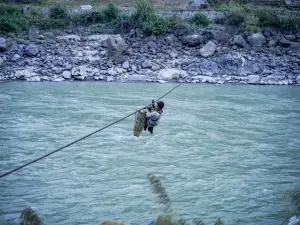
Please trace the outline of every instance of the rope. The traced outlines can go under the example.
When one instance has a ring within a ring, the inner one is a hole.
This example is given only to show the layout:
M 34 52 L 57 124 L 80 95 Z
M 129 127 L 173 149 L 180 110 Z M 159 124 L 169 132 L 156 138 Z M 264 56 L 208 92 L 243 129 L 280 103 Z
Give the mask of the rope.
M 113 125 L 118 123 L 135 114 L 137 112 L 134 112 L 130 114 L 110 124 L 95 131 L 76 140 L 68 144 L 53 151 L 40 157 L 29 162 L 20 166 L 5 173 L 0 176 L 0 178 L 4 177 L 25 167 L 38 161 L 51 155 L 80 141 L 97 133 Z M 159 101 L 161 99 L 170 93 L 175 89 L 181 85 L 181 83 L 180 83 L 158 99 L 155 102 Z M 147 108 L 147 106 L 138 110 L 137 111 Z

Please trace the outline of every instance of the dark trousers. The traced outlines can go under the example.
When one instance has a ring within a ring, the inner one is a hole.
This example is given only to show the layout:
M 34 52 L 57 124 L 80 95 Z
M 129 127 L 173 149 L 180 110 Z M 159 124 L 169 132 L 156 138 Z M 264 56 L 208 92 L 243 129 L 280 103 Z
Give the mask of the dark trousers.
M 153 131 L 153 127 L 148 127 L 147 123 L 146 123 L 144 127 L 144 131 L 145 130 L 148 128 L 148 130 L 152 135 Z

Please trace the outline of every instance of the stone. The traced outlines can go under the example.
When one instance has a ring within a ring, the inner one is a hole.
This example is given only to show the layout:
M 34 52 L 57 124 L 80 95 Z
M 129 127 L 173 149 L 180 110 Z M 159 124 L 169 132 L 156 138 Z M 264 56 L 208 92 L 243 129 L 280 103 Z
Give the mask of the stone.
M 172 45 L 179 40 L 177 38 L 174 34 L 171 34 L 169 35 L 165 38 L 166 42 L 170 45 Z
M 245 48 L 247 45 L 247 43 L 245 39 L 240 35 L 236 35 L 234 38 L 233 43 L 234 41 L 234 45 L 235 43 L 238 47 Z
M 260 79 L 259 75 L 249 75 L 248 78 L 248 83 L 251 84 L 258 84 L 260 80 Z
M 142 62 L 142 65 L 141 65 L 143 69 L 151 68 L 152 66 L 151 62 L 147 61 Z
M 35 70 L 31 67 L 26 67 L 26 68 L 18 70 L 15 71 L 14 76 L 15 77 L 18 79 L 22 78 L 26 78 L 24 79 L 31 77 L 31 76 L 35 76 L 37 74 L 33 71 Z
M 300 56 L 300 43 L 294 43 L 290 46 L 290 50 L 294 52 L 299 54 Z
M 272 39 L 268 42 L 267 46 L 270 47 L 275 47 L 277 45 L 277 41 L 276 41 Z
M 206 6 L 206 1 L 204 0 L 189 0 L 188 3 L 187 9 L 190 10 L 198 10 L 202 8 L 205 8 Z
M 32 43 L 28 44 L 24 49 L 24 54 L 27 56 L 36 56 L 38 54 L 39 50 L 38 46 Z
M 129 69 L 130 66 L 129 61 L 125 61 L 122 65 L 122 68 L 125 69 Z
M 161 67 L 157 64 L 153 64 L 151 68 L 152 71 L 156 71 L 161 69 Z
M 292 43 L 288 40 L 284 38 L 283 38 L 281 39 L 280 39 L 278 43 L 279 43 L 279 45 L 285 48 L 289 47 L 291 44 Z
M 130 75 L 129 77 L 128 75 L 128 80 L 133 81 L 143 81 L 147 80 L 148 77 L 145 75 Z
M 87 77 L 87 69 L 86 65 L 81 65 L 83 66 L 73 67 L 71 73 L 73 78 L 74 77 L 76 79 L 81 80 L 85 80 Z
M 249 44 L 253 47 L 254 46 L 264 46 L 262 45 L 266 44 L 266 39 L 263 34 L 259 32 L 260 33 L 255 33 L 247 37 L 247 40 Z
M 114 77 L 112 76 L 108 76 L 107 78 L 107 82 L 110 82 L 114 80 Z
M 41 80 L 40 76 L 34 76 L 26 78 L 26 81 L 33 82 L 40 82 Z
M 65 71 L 62 73 L 62 77 L 65 79 L 71 79 L 71 77 L 72 75 L 70 71 Z
M 299 74 L 296 78 L 297 85 L 298 84 L 300 84 L 300 76 Z
M 65 79 L 61 77 L 57 77 L 52 80 L 55 82 L 60 82 L 65 80 Z
M 170 54 L 170 57 L 173 58 L 177 58 L 178 57 L 178 53 L 177 52 L 173 52 L 173 50 Z
M 215 50 L 216 50 L 217 46 L 214 42 L 210 41 L 208 43 L 203 46 L 200 50 L 200 55 L 203 57 L 208 57 L 214 54 Z
M 28 31 L 28 37 L 31 39 L 37 38 L 39 34 L 39 32 L 38 28 L 34 25 L 30 26 L 30 27 Z
M 64 40 L 69 41 L 73 40 L 76 41 L 80 41 L 81 40 L 80 36 L 76 35 L 67 35 L 63 36 L 57 36 L 56 38 L 60 40 Z
M 203 43 L 204 41 L 204 37 L 198 34 L 189 34 L 191 35 L 187 35 L 182 38 L 182 43 L 188 46 L 193 47 L 197 46 Z
M 116 38 L 120 37 L 120 35 L 116 35 L 104 34 L 94 34 L 96 35 L 91 35 L 87 36 L 87 39 L 90 41 L 104 42 L 108 41 L 106 40 L 111 37 L 112 38 Z
M 245 66 L 245 62 L 246 62 L 245 58 L 240 54 L 236 53 L 228 53 L 217 58 L 216 61 L 218 65 L 218 66 L 221 70 L 222 73 L 228 75 L 237 75 L 241 72 L 239 70 Z
M 160 70 L 158 75 L 158 79 L 163 80 L 169 80 L 178 79 L 182 77 L 186 77 L 187 75 L 187 73 L 185 71 L 177 69 L 172 68 L 170 69 L 162 69 Z
M 124 52 L 125 52 L 127 48 L 127 44 L 126 44 L 124 39 L 120 36 L 115 36 L 117 37 L 109 37 L 107 40 L 107 49 L 108 55 L 112 61 L 118 64 L 122 63 L 125 61 Z
M 289 41 L 293 42 L 297 40 L 297 39 L 296 35 L 292 35 L 294 34 L 290 35 L 285 35 L 284 38 Z
M 1 37 L 0 38 L 0 52 L 5 52 L 7 49 L 6 39 Z

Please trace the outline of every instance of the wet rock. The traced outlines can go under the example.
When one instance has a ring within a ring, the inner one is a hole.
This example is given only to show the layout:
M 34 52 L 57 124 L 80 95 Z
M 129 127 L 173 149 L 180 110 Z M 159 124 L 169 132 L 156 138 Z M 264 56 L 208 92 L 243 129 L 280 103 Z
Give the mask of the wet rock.
M 254 46 L 264 46 L 262 45 L 266 44 L 266 39 L 262 33 L 255 33 L 247 37 L 247 40 L 249 44 L 253 47 Z
M 24 54 L 27 56 L 36 56 L 38 54 L 39 50 L 38 46 L 32 43 L 28 44 L 24 49 Z
M 214 42 L 210 41 L 208 43 L 203 46 L 200 50 L 200 55 L 203 57 L 208 57 L 214 54 L 215 50 L 216 50 L 217 46 Z
M 234 45 L 235 43 L 238 47 L 242 47 L 243 48 L 247 46 L 247 42 L 246 41 L 242 36 L 238 35 L 237 34 L 234 38 L 233 43 L 234 41 Z

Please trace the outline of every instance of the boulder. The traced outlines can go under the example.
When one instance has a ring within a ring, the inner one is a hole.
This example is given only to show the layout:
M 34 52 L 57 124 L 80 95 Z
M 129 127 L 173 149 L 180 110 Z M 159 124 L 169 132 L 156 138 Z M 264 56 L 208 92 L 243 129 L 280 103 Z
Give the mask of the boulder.
M 235 43 L 238 47 L 242 47 L 243 48 L 247 46 L 247 43 L 245 39 L 240 35 L 236 35 L 234 38 L 233 43 L 234 41 L 234 45 Z
M 109 37 L 107 40 L 107 49 L 108 55 L 112 61 L 118 64 L 121 63 L 123 63 L 125 60 L 124 54 L 127 48 L 127 46 L 124 39 L 120 36 L 115 36 L 117 37 Z
M 200 55 L 203 57 L 208 57 L 214 54 L 215 50 L 216 50 L 217 46 L 214 42 L 210 41 L 208 43 L 203 46 L 200 50 Z
M 36 56 L 38 54 L 39 50 L 38 46 L 32 43 L 28 44 L 24 49 L 24 54 L 27 56 Z
M 65 71 L 62 73 L 62 77 L 65 79 L 71 79 L 71 77 L 72 75 L 70 71 Z
M 300 43 L 294 43 L 290 46 L 290 50 L 291 50 L 296 53 L 298 53 L 300 56 Z
M 278 43 L 279 43 L 280 46 L 286 48 L 290 46 L 291 44 L 292 43 L 288 40 L 284 38 L 283 38 L 281 39 L 280 39 Z
M 296 78 L 297 85 L 298 84 L 300 84 L 300 76 L 299 74 Z
M 0 37 L 0 52 L 3 52 L 7 50 L 7 46 L 6 41 L 4 38 Z
M 193 47 L 197 46 L 201 44 L 205 41 L 203 36 L 198 34 L 191 34 L 184 36 L 182 39 L 182 43 L 188 46 Z
M 26 67 L 26 68 L 18 70 L 15 71 L 14 76 L 15 77 L 18 79 L 23 78 L 27 79 L 27 78 L 31 77 L 36 76 L 36 72 L 35 74 L 34 69 L 33 67 Z
M 151 68 L 152 66 L 151 62 L 147 61 L 144 61 L 144 63 L 143 61 L 141 65 L 143 69 Z
M 81 80 L 85 80 L 87 77 L 87 69 L 86 65 L 81 65 L 83 66 L 73 67 L 71 73 L 72 77 L 74 77 L 76 79 Z
M 129 69 L 130 67 L 129 61 L 125 61 L 122 65 L 122 68 L 125 69 Z
M 247 39 L 248 43 L 252 46 L 261 46 L 265 44 L 266 44 L 266 39 L 262 33 L 255 33 L 247 37 Z
M 260 79 L 259 75 L 249 75 L 248 78 L 248 83 L 251 84 L 258 84 L 260 80 Z
M 158 74 L 158 79 L 162 80 L 166 80 L 179 79 L 181 77 L 186 77 L 187 75 L 185 71 L 177 69 L 173 69 L 173 68 L 171 69 L 161 69 Z

